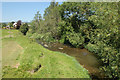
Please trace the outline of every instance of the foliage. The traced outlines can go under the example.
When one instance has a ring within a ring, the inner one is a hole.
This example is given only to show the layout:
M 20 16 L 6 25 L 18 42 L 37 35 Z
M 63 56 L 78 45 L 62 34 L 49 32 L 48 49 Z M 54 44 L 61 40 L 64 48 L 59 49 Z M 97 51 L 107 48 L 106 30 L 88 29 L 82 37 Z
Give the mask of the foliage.
M 6 27 L 8 25 L 5 23 L 1 23 L 2 28 Z
M 74 32 L 74 30 L 72 26 L 71 25 L 67 25 L 67 23 L 64 22 L 64 21 L 60 23 L 59 24 L 58 30 L 59 28 L 58 33 L 58 35 L 62 35 L 61 36 L 61 39 L 63 39 L 63 41 L 61 40 L 60 42 L 66 43 L 70 43 L 71 45 L 75 47 L 80 47 L 84 42 L 84 38 L 80 35 L 82 34 Z M 59 36 L 59 37 L 60 37 L 60 36 Z
M 17 25 L 16 29 L 19 29 L 21 25 L 22 21 L 20 20 L 17 21 Z
M 26 34 L 29 29 L 29 27 L 27 23 L 23 23 L 25 24 L 22 24 L 19 30 L 25 35 L 26 35 Z
M 80 33 L 69 33 L 67 37 L 67 38 L 71 44 L 75 47 L 79 47 L 80 46 L 84 43 L 84 39 L 81 35 Z
M 79 47 L 83 45 L 84 42 L 86 42 L 86 39 L 89 39 L 85 37 L 87 36 L 85 35 L 87 31 L 90 32 L 88 31 L 92 26 L 93 24 L 91 23 L 87 20 L 89 16 L 93 15 L 95 13 L 91 11 L 90 8 L 90 3 L 80 3 L 82 2 L 77 3 L 73 2 L 73 3 L 68 2 L 64 2 L 60 7 L 60 11 L 61 17 L 65 24 L 59 25 L 62 27 L 60 28 L 63 34 L 59 34 L 67 37 L 64 38 L 68 37 L 67 38 L 67 42 L 68 40 L 70 45 L 71 44 L 75 47 Z M 70 27 L 67 26 L 71 26 L 72 27 L 68 30 L 66 29 Z M 60 21 L 59 23 L 61 23 Z M 64 25 L 64 29 L 63 27 Z
M 13 28 L 13 24 L 16 22 L 11 21 L 13 22 L 9 22 L 8 24 L 10 28 Z
M 45 19 L 44 24 L 45 28 L 45 32 L 50 32 L 51 36 L 56 39 L 57 37 L 58 39 L 57 34 L 58 22 L 61 20 L 59 10 L 60 9 L 58 3 L 57 2 L 55 3 L 56 2 L 51 2 L 51 5 L 45 10 L 44 19 Z
M 75 36 L 69 40 L 71 44 L 76 46 L 78 45 L 72 43 L 76 43 L 77 40 L 80 41 L 78 37 L 78 35 L 82 36 L 83 39 L 84 37 L 84 43 L 83 43 L 88 50 L 95 53 L 99 55 L 104 64 L 102 68 L 106 73 L 107 76 L 111 78 L 118 78 L 120 73 L 118 67 L 119 69 L 120 64 L 118 63 L 120 59 L 120 56 L 116 56 L 119 55 L 120 42 L 119 38 L 120 38 L 118 34 L 119 34 L 119 25 L 118 21 L 119 21 L 118 13 L 119 7 L 117 2 L 109 3 L 105 2 L 107 3 L 72 3 L 66 2 L 68 3 L 63 3 L 61 6 L 61 14 L 62 20 L 63 20 L 68 23 L 73 27 L 73 32 L 66 30 L 63 29 L 63 33 L 67 32 L 69 35 L 68 39 L 71 36 Z M 63 26 L 66 27 L 68 26 Z M 77 32 L 77 36 L 76 34 Z
M 34 34 L 35 33 L 40 34 L 45 36 L 43 37 L 47 37 L 47 36 L 51 37 L 55 39 L 57 39 L 57 30 L 58 24 L 57 26 L 58 22 L 59 21 L 60 21 L 59 7 L 57 2 L 55 3 L 56 2 L 51 2 L 50 6 L 47 8 L 46 8 L 44 16 L 44 20 L 42 20 L 41 15 L 39 12 L 39 10 L 37 13 L 34 18 L 34 19 L 31 23 L 31 28 L 30 26 L 31 30 L 30 33 Z
M 36 33 L 32 34 L 28 33 L 27 35 L 30 39 L 34 39 L 47 42 L 53 42 L 54 40 L 52 36 L 51 37 L 50 33 L 40 34 Z

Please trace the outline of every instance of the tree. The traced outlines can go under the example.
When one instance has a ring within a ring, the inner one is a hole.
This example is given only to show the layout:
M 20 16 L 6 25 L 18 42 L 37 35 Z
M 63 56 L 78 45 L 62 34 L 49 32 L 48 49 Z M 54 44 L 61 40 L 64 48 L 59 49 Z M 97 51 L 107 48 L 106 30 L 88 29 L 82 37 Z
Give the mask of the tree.
M 91 6 L 90 8 L 90 3 L 88 2 L 77 2 L 79 3 L 74 2 L 70 3 L 72 2 L 64 2 L 61 6 L 61 11 L 60 9 L 62 20 L 63 20 L 69 23 L 71 23 L 72 27 L 74 28 L 75 32 L 79 32 L 79 31 L 81 24 L 83 24 L 89 19 L 87 18 L 95 13 L 90 10 Z
M 47 8 L 46 9 L 44 15 L 43 19 L 44 18 L 43 20 L 41 16 L 41 15 L 38 10 L 37 15 L 36 13 L 34 19 L 31 23 L 30 31 L 33 35 L 35 33 L 44 35 L 44 37 L 47 36 L 45 37 L 50 36 L 53 38 L 57 38 L 57 34 L 58 22 L 61 20 L 59 11 L 60 9 L 57 1 L 55 4 L 55 2 L 51 2 L 49 7 Z
M 31 23 L 32 34 L 33 33 L 38 32 L 39 29 L 42 21 L 41 13 L 40 15 L 39 11 L 37 11 L 37 15 L 36 13 L 34 19 Z
M 106 73 L 106 75 L 110 77 L 111 78 L 120 78 L 120 70 L 119 68 L 120 64 L 118 63 L 120 59 L 119 53 L 120 43 L 119 44 L 120 40 L 118 39 L 119 37 L 119 16 L 118 12 L 119 8 L 118 9 L 118 4 L 117 2 L 113 2 L 109 3 L 105 2 L 107 3 L 92 3 L 91 6 L 91 10 L 95 11 L 95 15 L 90 16 L 88 19 L 88 20 L 94 24 L 95 28 L 88 32 L 89 36 L 87 37 L 89 38 L 91 43 L 93 44 L 91 45 L 97 45 L 97 50 L 92 50 L 96 53 L 103 59 L 100 60 L 102 60 L 104 64 L 102 68 Z
M 50 14 L 52 9 L 56 6 L 59 6 L 57 5 L 58 3 L 57 1 L 55 5 L 55 1 L 53 0 L 50 4 L 50 6 L 49 7 L 45 9 L 44 13 L 44 17 L 45 17 Z
M 20 20 L 17 21 L 17 25 L 16 29 L 19 29 L 21 25 L 22 21 Z
M 10 22 L 7 24 L 11 27 L 9 28 L 12 28 L 14 23 L 16 22 L 13 21 L 11 22 Z
M 50 6 L 45 10 L 44 18 L 45 20 L 44 24 L 46 32 L 50 32 L 51 33 L 51 37 L 52 36 L 55 38 L 57 38 L 57 33 L 58 23 L 61 19 L 60 14 L 59 10 L 60 12 L 60 8 L 57 1 L 55 4 L 55 2 L 51 2 Z

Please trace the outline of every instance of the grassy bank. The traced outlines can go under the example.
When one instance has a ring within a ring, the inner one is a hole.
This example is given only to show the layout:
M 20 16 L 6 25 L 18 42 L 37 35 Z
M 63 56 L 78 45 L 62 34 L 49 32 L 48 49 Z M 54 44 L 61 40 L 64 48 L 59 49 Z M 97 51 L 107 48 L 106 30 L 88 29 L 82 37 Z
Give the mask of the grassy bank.
M 58 52 L 54 52 L 47 49 L 46 49 L 42 46 L 22 35 L 19 31 L 15 30 L 2 30 L 2 50 L 3 70 L 3 77 L 6 78 L 24 78 L 28 77 L 39 78 L 89 78 L 88 71 L 81 66 L 80 65 L 74 58 L 62 53 Z
M 2 46 L 0 46 L 0 80 L 2 77 Z M 2 35 L 2 31 L 0 27 L 0 45 L 2 45 L 2 39 L 1 41 Z

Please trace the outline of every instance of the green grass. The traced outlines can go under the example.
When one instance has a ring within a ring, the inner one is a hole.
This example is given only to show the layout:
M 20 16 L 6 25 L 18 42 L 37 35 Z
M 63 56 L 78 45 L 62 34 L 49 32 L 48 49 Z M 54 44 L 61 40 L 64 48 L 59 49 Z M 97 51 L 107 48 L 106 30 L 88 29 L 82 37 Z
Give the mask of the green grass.
M 13 65 L 17 64 L 18 61 L 16 60 L 17 58 L 15 57 L 19 56 L 22 51 L 22 50 L 16 42 L 14 41 L 9 40 L 8 42 L 8 40 L 4 40 L 2 43 L 2 48 L 3 46 L 2 50 L 2 54 L 3 52 L 2 57 L 4 59 L 2 59 L 4 63 L 2 64 L 3 66 L 6 65 Z M 14 56 L 14 57 L 13 58 L 13 56 Z
M 10 35 L 15 35 L 12 33 L 7 33 L 10 31 L 6 30 L 5 30 L 1 33 L 3 34 L 2 37 L 2 61 L 3 61 L 2 65 L 3 67 L 7 65 L 13 66 L 14 65 L 18 63 L 18 61 L 16 60 L 18 56 L 19 56 L 22 51 L 22 50 L 20 46 L 14 39 L 15 38 L 11 38 Z
M 0 46 L 0 80 L 1 80 L 2 76 L 2 46 Z M 2 45 L 2 39 L 1 41 L 2 35 L 2 30 L 0 28 L 0 45 Z
M 3 36 L 10 35 L 6 33 L 9 31 L 5 30 L 2 30 L 3 33 L 1 34 L 3 35 L 2 42 L 3 40 L 2 47 L 5 56 L 3 56 L 3 64 L 6 65 L 6 64 L 10 66 L 3 66 L 3 77 L 8 78 L 24 78 L 28 77 L 39 78 L 89 78 L 88 71 L 81 66 L 75 59 L 75 58 L 69 56 L 65 54 L 58 52 L 51 51 L 36 43 L 21 34 L 19 31 L 15 30 L 11 30 L 11 35 L 14 35 L 14 37 L 5 37 Z M 13 63 L 20 63 L 20 66 L 17 68 L 10 67 L 15 64 Z M 36 72 L 32 73 L 33 70 L 37 69 L 38 69 Z M 40 64 L 41 66 L 39 69 L 38 67 Z M 21 49 L 17 47 L 17 46 L 21 47 Z M 5 59 L 8 57 L 9 57 L 8 60 Z M 6 48 L 9 47 L 11 48 Z M 8 56 L 11 55 L 10 57 Z M 7 62 L 5 61 L 9 61 Z M 16 50 L 13 50 L 14 49 Z

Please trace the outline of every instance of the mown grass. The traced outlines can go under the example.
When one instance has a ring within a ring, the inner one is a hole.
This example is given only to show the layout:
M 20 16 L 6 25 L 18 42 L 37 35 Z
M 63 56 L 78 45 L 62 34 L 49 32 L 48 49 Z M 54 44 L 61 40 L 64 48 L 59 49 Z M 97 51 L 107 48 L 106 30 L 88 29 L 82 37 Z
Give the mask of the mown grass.
M 11 66 L 14 65 L 18 63 L 17 59 L 16 61 L 18 55 L 19 55 L 22 50 L 19 46 L 17 42 L 16 42 L 14 38 L 13 38 L 10 36 L 15 34 L 11 33 L 8 33 L 11 31 L 5 30 L 4 30 L 2 34 L 3 34 L 2 37 L 2 61 L 3 61 L 2 65 L 3 67 L 9 65 Z
M 3 30 L 2 32 L 3 38 L 2 37 L 3 44 L 3 48 L 7 47 L 9 45 L 7 45 L 8 43 L 12 45 L 11 46 L 15 45 L 19 45 L 24 49 L 19 50 L 19 48 L 17 48 L 17 50 L 12 53 L 12 57 L 10 57 L 11 61 L 13 59 L 10 64 L 12 64 L 16 62 L 15 60 L 19 61 L 16 63 L 20 63 L 19 67 L 17 68 L 10 67 L 12 66 L 10 65 L 8 66 L 3 66 L 3 75 L 1 75 L 5 78 L 25 78 L 29 77 L 34 78 L 90 78 L 88 74 L 88 71 L 81 66 L 80 65 L 75 59 L 75 58 L 69 56 L 65 54 L 58 52 L 54 52 L 47 49 L 46 49 L 42 46 L 22 35 L 19 31 L 15 30 L 9 30 L 13 33 L 10 34 L 15 36 L 11 37 L 5 37 L 4 39 L 4 36 L 8 35 L 7 32 L 8 32 L 7 30 Z M 6 54 L 9 54 L 10 51 L 7 51 L 9 48 L 6 49 Z M 4 64 L 5 65 L 5 59 L 3 62 Z M 13 47 L 13 49 L 16 49 L 16 47 Z M 12 50 L 12 47 L 9 49 Z M 15 43 L 11 43 L 11 41 L 13 42 Z M 6 62 L 9 63 L 9 62 L 10 61 Z M 4 48 L 3 50 L 5 50 Z M 3 57 L 5 57 L 4 55 Z M 7 58 L 7 55 L 6 56 Z

